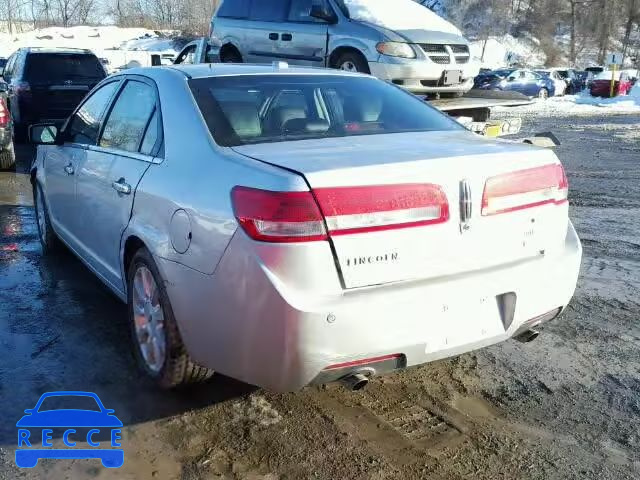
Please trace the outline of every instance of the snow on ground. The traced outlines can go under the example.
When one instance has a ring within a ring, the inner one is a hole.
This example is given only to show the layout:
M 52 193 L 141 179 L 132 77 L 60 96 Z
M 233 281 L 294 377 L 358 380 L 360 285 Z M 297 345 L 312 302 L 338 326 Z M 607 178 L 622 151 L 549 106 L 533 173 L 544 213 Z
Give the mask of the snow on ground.
M 523 64 L 535 66 L 545 65 L 546 57 L 540 48 L 538 43 L 535 39 L 521 38 L 516 38 L 510 35 L 489 38 L 484 49 L 484 60 L 481 62 L 483 67 L 493 69 L 512 65 L 513 64 Z M 481 59 L 485 40 L 471 42 L 471 53 L 474 58 Z
M 585 91 L 577 95 L 569 95 L 562 97 L 554 97 L 544 101 L 539 101 L 527 106 L 511 108 L 498 108 L 494 109 L 495 114 L 504 113 L 523 115 L 561 116 L 572 115 L 578 116 L 583 115 L 591 115 L 598 114 L 602 115 L 613 114 L 635 114 L 640 113 L 640 82 L 631 91 L 629 95 L 610 98 L 591 97 L 589 93 Z
M 53 27 L 14 34 L 0 33 L 0 56 L 7 57 L 20 47 L 54 47 L 83 48 L 92 50 L 96 55 L 109 61 L 108 69 L 113 70 L 128 66 L 143 66 L 150 65 L 150 52 L 176 55 L 178 53 L 175 48 L 171 39 L 161 36 L 155 31 L 142 28 L 123 28 L 112 26 L 91 27 L 87 26 L 65 27 Z

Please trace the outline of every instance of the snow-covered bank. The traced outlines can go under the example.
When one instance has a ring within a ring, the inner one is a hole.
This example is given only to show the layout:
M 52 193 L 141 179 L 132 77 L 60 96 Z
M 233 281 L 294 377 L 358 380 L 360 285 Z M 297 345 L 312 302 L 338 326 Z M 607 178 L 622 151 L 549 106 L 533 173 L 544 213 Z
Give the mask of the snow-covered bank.
M 586 115 L 635 114 L 640 113 L 640 82 L 631 91 L 629 95 L 610 98 L 591 97 L 587 91 L 577 95 L 569 95 L 562 97 L 554 97 L 544 101 L 538 101 L 533 104 L 521 107 L 509 108 L 497 108 L 493 111 L 497 113 L 506 113 L 522 115 L 563 116 L 571 115 L 575 116 Z
M 146 65 L 150 64 L 149 52 L 176 54 L 176 49 L 172 40 L 158 32 L 142 28 L 123 28 L 112 26 L 91 27 L 87 26 L 76 26 L 67 28 L 53 27 L 15 34 L 0 34 L 0 56 L 7 58 L 20 47 L 60 47 L 89 49 L 95 52 L 99 57 L 108 59 L 110 68 L 118 68 L 131 64 L 136 65 Z
M 489 38 L 486 42 L 486 47 L 484 40 L 471 42 L 471 53 L 474 58 L 478 59 L 483 67 L 493 69 L 518 64 L 533 66 L 541 66 L 545 64 L 546 57 L 540 48 L 538 43 L 535 39 L 521 38 L 516 38 L 510 35 Z

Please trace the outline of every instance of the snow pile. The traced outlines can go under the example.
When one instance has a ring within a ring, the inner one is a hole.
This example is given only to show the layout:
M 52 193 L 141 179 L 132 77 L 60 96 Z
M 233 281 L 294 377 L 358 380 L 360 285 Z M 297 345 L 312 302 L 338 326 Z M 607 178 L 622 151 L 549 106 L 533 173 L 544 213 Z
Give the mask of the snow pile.
M 412 0 L 344 0 L 352 19 L 370 23 L 392 30 L 414 30 L 418 29 L 444 32 L 462 36 L 461 31 L 456 27 L 432 11 L 416 3 Z
M 562 97 L 554 97 L 544 101 L 538 101 L 533 104 L 521 107 L 511 108 L 497 108 L 495 112 L 524 115 L 569 116 L 591 115 L 598 114 L 602 115 L 611 114 L 636 114 L 640 113 L 640 82 L 634 86 L 629 95 L 610 98 L 593 97 L 586 91 L 576 95 L 569 95 Z
M 489 38 L 486 42 L 486 48 L 484 40 L 476 41 L 471 43 L 471 53 L 474 58 L 481 59 L 484 48 L 484 60 L 481 62 L 483 67 L 492 69 L 509 66 L 516 64 L 533 65 L 544 65 L 546 57 L 539 46 L 538 42 L 534 39 L 516 38 L 510 35 Z
M 112 26 L 91 27 L 87 26 L 65 27 L 53 27 L 25 32 L 11 35 L 0 33 L 0 56 L 6 58 L 19 48 L 26 47 L 58 47 L 90 49 L 99 57 L 107 60 L 106 68 L 111 72 L 126 68 L 151 65 L 150 52 L 164 54 L 177 55 L 173 40 L 161 35 L 155 31 L 142 28 L 123 28 Z

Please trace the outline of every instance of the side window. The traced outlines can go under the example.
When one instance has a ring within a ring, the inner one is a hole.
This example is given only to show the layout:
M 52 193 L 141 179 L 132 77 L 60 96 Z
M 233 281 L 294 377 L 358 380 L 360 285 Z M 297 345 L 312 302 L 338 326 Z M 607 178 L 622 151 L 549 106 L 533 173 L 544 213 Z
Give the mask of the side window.
M 288 5 L 287 0 L 271 0 L 267 1 L 263 0 L 252 0 L 249 17 L 252 20 L 259 21 L 274 22 L 283 21 L 286 16 L 286 12 Z
M 326 7 L 328 6 L 325 0 L 291 0 L 291 4 L 288 17 L 288 20 L 294 22 L 321 23 L 326 23 L 321 20 L 310 16 L 311 8 L 314 5 L 322 5 Z
M 175 64 L 194 64 L 194 58 L 196 50 L 196 45 L 192 45 L 181 52 L 177 59 L 176 58 Z
M 6 82 L 10 82 L 13 74 L 13 69 L 14 67 L 17 54 L 13 54 L 9 59 L 6 64 L 3 76 Z
M 119 83 L 117 81 L 106 84 L 91 95 L 78 111 L 72 117 L 67 128 L 67 142 L 91 145 L 96 145 L 99 131 L 101 118 L 105 110 Z
M 99 145 L 103 147 L 112 148 L 130 152 L 138 152 L 144 135 L 149 124 L 149 120 L 156 107 L 156 97 L 154 89 L 145 83 L 131 80 L 127 82 L 117 99 L 107 119 Z
M 157 108 L 156 108 L 150 120 L 145 133 L 140 150 L 140 153 L 147 155 L 151 155 L 156 144 L 158 139 L 159 127 L 159 116 Z
M 225 17 L 230 18 L 243 19 L 247 18 L 249 14 L 250 2 L 252 0 L 223 0 L 222 4 L 219 8 L 217 12 L 217 17 Z

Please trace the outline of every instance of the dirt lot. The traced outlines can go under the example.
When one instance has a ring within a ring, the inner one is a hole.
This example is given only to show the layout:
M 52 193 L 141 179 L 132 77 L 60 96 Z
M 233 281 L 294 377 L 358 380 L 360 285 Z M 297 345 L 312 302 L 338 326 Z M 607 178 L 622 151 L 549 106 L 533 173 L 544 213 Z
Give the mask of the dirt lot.
M 377 379 L 363 393 L 349 393 L 337 385 L 306 389 L 298 394 L 274 395 L 221 377 L 199 387 L 173 393 L 158 392 L 135 371 L 126 333 L 125 310 L 70 254 L 45 259 L 41 258 L 29 188 L 25 174 L 0 173 L 0 479 L 30 478 L 284 479 L 640 479 L 640 209 L 640 115 L 572 118 L 527 118 L 530 130 L 553 129 L 564 143 L 557 151 L 567 168 L 571 187 L 571 214 L 585 246 L 585 256 L 577 296 L 562 318 L 548 327 L 537 341 L 526 345 L 510 342 L 481 351 Z M 96 392 L 124 423 L 125 466 L 118 470 L 105 470 L 97 460 L 42 461 L 32 470 L 16 469 L 13 456 L 17 443 L 16 421 L 47 391 L 76 389 Z M 18 170 L 24 173 L 32 152 L 23 149 Z

